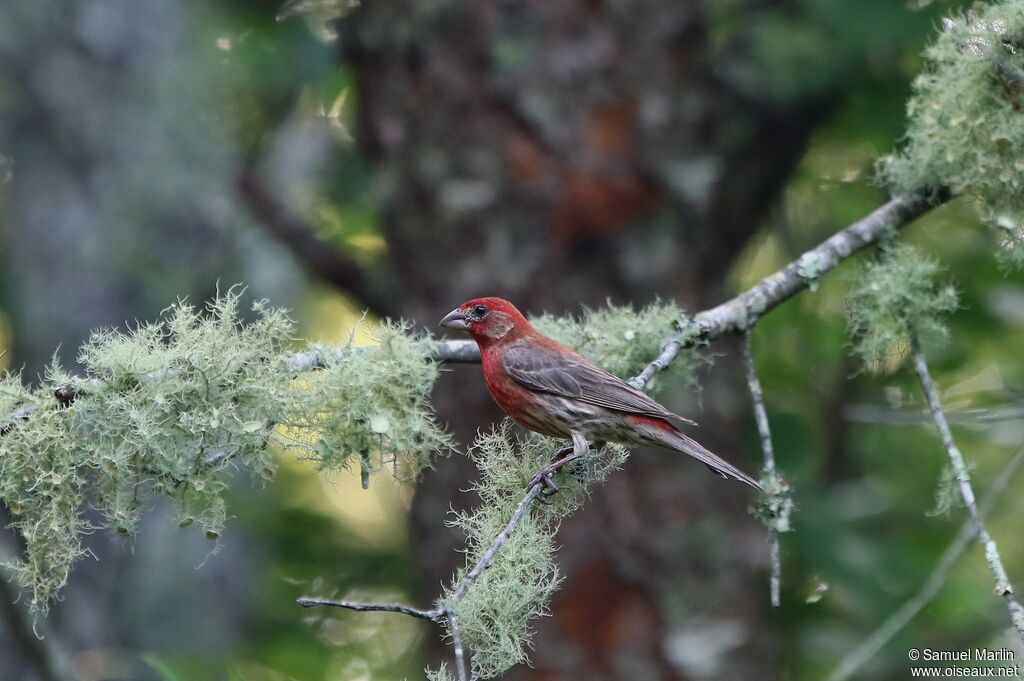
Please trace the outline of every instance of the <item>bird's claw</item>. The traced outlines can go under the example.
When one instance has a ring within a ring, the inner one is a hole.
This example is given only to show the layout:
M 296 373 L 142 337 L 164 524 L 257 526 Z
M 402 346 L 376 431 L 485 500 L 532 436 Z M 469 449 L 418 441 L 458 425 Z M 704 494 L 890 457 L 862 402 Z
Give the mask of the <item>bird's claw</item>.
M 553 474 L 558 471 L 558 467 L 550 465 L 542 469 L 531 478 L 528 488 L 532 488 L 539 485 L 543 488 L 541 494 L 544 496 L 549 496 L 558 492 L 559 488 L 552 478 Z
M 581 458 L 583 454 L 575 453 L 574 447 L 567 447 L 559 450 L 553 455 L 549 464 L 544 467 L 533 476 L 526 489 L 531 489 L 536 486 L 541 486 L 541 491 L 537 498 L 542 503 L 550 503 L 547 498 L 559 492 L 559 488 L 553 479 L 554 474 L 571 463 Z

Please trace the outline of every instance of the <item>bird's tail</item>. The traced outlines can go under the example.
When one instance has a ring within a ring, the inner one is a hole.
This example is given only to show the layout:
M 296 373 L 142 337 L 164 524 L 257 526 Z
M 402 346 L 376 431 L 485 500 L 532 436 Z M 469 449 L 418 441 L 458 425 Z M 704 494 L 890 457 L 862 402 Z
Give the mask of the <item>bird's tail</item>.
M 710 451 L 688 436 L 669 426 L 668 428 L 662 427 L 654 427 L 648 432 L 651 437 L 664 447 L 685 453 L 705 464 L 712 472 L 725 478 L 741 481 L 760 491 L 764 490 L 762 484 L 736 467 Z

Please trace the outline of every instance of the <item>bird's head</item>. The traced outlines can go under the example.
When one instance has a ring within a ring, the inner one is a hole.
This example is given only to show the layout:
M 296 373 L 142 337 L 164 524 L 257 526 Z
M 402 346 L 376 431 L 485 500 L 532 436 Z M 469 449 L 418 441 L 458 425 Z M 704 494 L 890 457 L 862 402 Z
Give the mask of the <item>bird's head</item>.
M 501 298 L 493 297 L 483 297 L 467 301 L 448 314 L 441 320 L 440 325 L 450 328 L 464 330 L 471 334 L 479 344 L 489 344 L 513 337 L 532 328 L 527 320 L 512 303 Z

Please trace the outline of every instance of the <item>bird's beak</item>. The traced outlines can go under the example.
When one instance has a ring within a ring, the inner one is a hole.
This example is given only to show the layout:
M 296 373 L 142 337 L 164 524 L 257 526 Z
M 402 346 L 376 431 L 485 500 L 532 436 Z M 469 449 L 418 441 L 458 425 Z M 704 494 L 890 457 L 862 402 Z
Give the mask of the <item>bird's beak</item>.
M 464 315 L 461 310 L 455 309 L 446 315 L 440 322 L 440 326 L 461 330 L 466 330 L 468 326 Z

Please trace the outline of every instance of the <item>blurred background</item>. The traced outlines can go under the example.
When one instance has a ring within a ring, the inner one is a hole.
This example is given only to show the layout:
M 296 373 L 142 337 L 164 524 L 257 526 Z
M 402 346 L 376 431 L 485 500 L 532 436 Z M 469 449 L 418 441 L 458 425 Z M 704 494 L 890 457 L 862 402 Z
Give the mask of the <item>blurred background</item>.
M 202 301 L 233 282 L 294 312 L 302 338 L 341 343 L 361 314 L 401 316 L 427 329 L 456 304 L 477 294 L 503 294 L 529 312 L 575 313 L 581 306 L 672 299 L 694 311 L 722 301 L 880 204 L 887 193 L 873 183 L 873 161 L 899 143 L 910 80 L 921 69 L 920 51 L 951 3 L 896 0 L 378 0 L 292 3 L 297 13 L 276 22 L 281 3 L 261 0 L 0 0 L 0 364 L 34 382 L 54 353 L 69 367 L 90 329 L 152 318 L 180 296 Z M 783 536 L 782 608 L 769 608 L 766 532 L 748 513 L 749 494 L 683 459 L 641 450 L 561 529 L 558 562 L 567 579 L 538 627 L 531 667 L 512 670 L 506 679 L 820 679 L 922 585 L 962 522 L 963 509 L 929 514 L 945 460 L 933 431 L 914 417 L 923 401 L 905 370 L 864 375 L 847 356 L 843 269 L 765 318 L 752 337 L 783 473 L 795 487 L 795 532 Z M 422 679 L 422 666 L 448 654 L 432 628 L 396 615 L 302 611 L 293 598 L 310 591 L 429 604 L 460 560 L 460 537 L 444 525 L 446 511 L 475 503 L 464 491 L 475 469 L 459 454 L 438 461 L 414 490 L 377 478 L 367 493 L 347 474 L 324 479 L 307 463 L 282 458 L 279 479 L 260 488 L 240 476 L 231 501 L 232 520 L 218 542 L 174 523 L 172 511 L 155 501 L 136 538 L 90 535 L 92 559 L 81 561 L 38 638 L 17 623 L 11 592 L 0 598 L 0 679 L 57 681 L 42 662 L 51 648 L 65 651 L 77 679 L 300 680 Z M 933 366 L 983 491 L 1024 441 L 1024 276 L 1000 272 L 992 260 L 993 240 L 961 201 L 913 225 L 907 237 L 944 260 L 964 298 L 952 321 L 953 340 Z M 1010 645 L 1004 604 L 997 597 L 978 547 L 962 558 L 933 602 L 859 671 L 860 678 L 906 679 L 906 649 Z M 761 458 L 733 338 L 709 346 L 699 394 L 663 386 L 663 402 L 701 421 L 704 444 L 754 472 Z M 500 417 L 474 365 L 448 370 L 435 390 L 437 410 L 463 443 Z M 990 525 L 1011 576 L 1024 588 L 1021 479 L 995 509 Z

